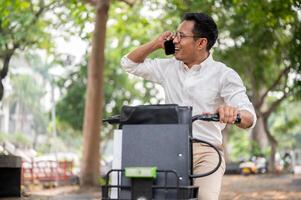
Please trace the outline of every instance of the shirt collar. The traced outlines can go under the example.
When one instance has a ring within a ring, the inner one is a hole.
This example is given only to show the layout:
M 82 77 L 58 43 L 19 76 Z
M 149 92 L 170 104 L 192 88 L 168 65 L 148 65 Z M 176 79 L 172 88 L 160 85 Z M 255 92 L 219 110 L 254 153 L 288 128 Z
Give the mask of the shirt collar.
M 190 68 L 189 69 L 187 65 L 183 63 L 184 69 L 186 71 L 198 71 L 202 68 L 204 68 L 212 63 L 213 60 L 212 55 L 213 54 L 209 54 L 209 55 L 204 61 L 199 64 L 194 65 Z

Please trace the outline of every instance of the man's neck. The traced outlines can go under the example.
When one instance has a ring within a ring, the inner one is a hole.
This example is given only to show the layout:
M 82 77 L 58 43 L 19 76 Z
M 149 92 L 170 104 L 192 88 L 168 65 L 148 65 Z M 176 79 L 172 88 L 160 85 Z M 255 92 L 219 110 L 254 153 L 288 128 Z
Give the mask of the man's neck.
M 201 64 L 204 60 L 206 60 L 210 54 L 210 53 L 206 51 L 206 52 L 203 53 L 205 54 L 201 54 L 196 60 L 195 58 L 195 61 L 188 63 L 184 63 L 188 66 L 189 70 L 193 65 L 197 65 Z

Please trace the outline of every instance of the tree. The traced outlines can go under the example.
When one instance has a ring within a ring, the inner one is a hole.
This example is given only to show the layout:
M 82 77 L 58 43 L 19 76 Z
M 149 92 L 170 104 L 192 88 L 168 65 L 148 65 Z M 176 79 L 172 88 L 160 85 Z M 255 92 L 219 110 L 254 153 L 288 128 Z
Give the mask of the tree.
M 111 7 L 109 15 L 110 16 L 106 39 L 105 59 L 104 78 L 105 87 L 104 94 L 104 107 L 103 105 L 104 118 L 113 115 L 119 114 L 121 107 L 124 105 L 132 104 L 133 102 L 150 103 L 152 98 L 152 103 L 156 103 L 160 100 L 153 102 L 154 98 L 158 92 L 154 84 L 137 78 L 129 77 L 120 67 L 120 62 L 121 56 L 126 54 L 132 48 L 147 41 L 162 31 L 165 24 L 163 20 L 154 21 L 154 19 L 147 16 L 140 16 L 139 20 L 135 14 L 146 8 L 150 9 L 148 6 L 138 2 L 131 7 L 120 1 L 115 1 L 109 6 Z M 65 77 L 59 82 L 59 87 L 63 88 L 62 90 L 63 96 L 58 103 L 57 109 L 59 119 L 68 123 L 76 129 L 81 129 L 82 125 L 81 121 L 83 114 L 82 110 L 84 103 L 85 89 L 85 85 L 87 81 L 87 54 L 82 58 L 82 62 L 67 73 Z M 164 51 L 159 51 L 151 56 L 162 56 Z M 91 38 L 83 38 L 89 41 Z M 131 12 L 127 11 L 131 8 Z M 127 22 L 127 26 L 123 25 Z
M 100 124 L 103 114 L 102 110 L 103 104 L 103 73 L 105 62 L 104 56 L 105 48 L 106 22 L 107 23 L 109 8 L 110 4 L 109 0 L 96 0 L 96 6 L 95 27 L 92 40 L 92 49 L 89 60 L 88 69 L 87 90 L 86 97 L 85 110 L 83 131 L 84 137 L 83 159 L 82 163 L 81 172 L 81 186 L 89 186 L 98 185 L 100 151 L 99 153 L 100 141 Z M 133 2 L 127 1 L 123 1 L 127 3 L 131 3 Z
M 1 1 L 0 10 L 1 14 L 0 19 L 0 59 L 2 62 L 2 67 L 0 71 L 0 100 L 2 99 L 4 90 L 3 86 L 2 81 L 6 76 L 8 72 L 9 68 L 9 63 L 12 57 L 17 50 L 23 50 L 30 47 L 33 48 L 37 47 L 49 49 L 51 46 L 50 39 L 50 35 L 46 28 L 49 24 L 49 21 L 47 19 L 43 18 L 43 14 L 48 11 L 53 9 L 61 3 L 60 1 L 46 1 L 42 0 L 36 1 L 28 1 L 16 0 L 14 1 L 6 0 Z
M 55 99 L 54 95 L 55 91 L 54 82 L 55 82 L 55 78 L 54 74 L 51 74 L 51 70 L 52 70 L 56 67 L 60 66 L 67 63 L 68 59 L 66 59 L 66 56 L 62 55 L 58 55 L 58 54 L 54 56 L 45 55 L 41 57 L 37 52 L 32 52 L 28 51 L 25 56 L 32 69 L 34 73 L 34 78 L 38 75 L 41 80 L 40 84 L 44 86 L 44 93 L 48 94 L 47 93 L 47 87 L 50 89 L 51 103 L 50 107 L 51 111 L 51 122 L 50 126 L 51 130 L 50 130 L 52 134 L 48 137 L 52 137 L 56 138 L 57 134 L 56 126 L 55 111 Z M 34 143 L 33 147 L 35 148 L 35 146 L 38 135 L 36 134 L 34 139 Z M 50 143 L 50 149 L 52 148 L 53 144 Z M 40 118 L 41 120 L 42 118 L 37 116 L 36 120 Z M 40 134 L 41 131 L 36 132 Z M 38 127 L 35 128 L 38 129 Z
M 47 122 L 46 115 L 42 107 L 40 99 L 44 96 L 44 92 L 29 75 L 13 75 L 11 78 L 12 88 L 12 92 L 5 100 L 9 105 L 11 112 L 15 114 L 16 118 L 15 123 L 15 127 L 14 132 L 21 132 L 24 130 L 24 126 L 28 124 L 27 117 L 30 115 L 33 119 L 33 129 L 36 131 L 34 136 L 40 133 L 46 132 Z M 35 146 L 35 141 L 36 137 L 32 141 Z
M 86 55 L 84 59 L 83 57 L 83 62 L 76 66 L 77 69 L 74 71 L 68 72 L 66 77 L 64 77 L 57 82 L 59 88 L 61 88 L 62 97 L 58 101 L 56 105 L 57 116 L 58 120 L 69 124 L 73 129 L 78 131 L 82 131 L 83 127 L 84 110 L 85 102 L 86 89 L 87 77 L 87 59 Z
M 300 50 L 300 21 L 297 16 L 297 10 L 301 8 L 299 1 L 257 2 L 225 1 L 173 1 L 166 3 L 160 3 L 158 0 L 153 2 L 146 2 L 150 9 L 161 14 L 156 17 L 162 27 L 152 26 L 150 22 L 146 20 L 142 23 L 127 23 L 127 27 L 121 28 L 114 22 L 112 27 L 116 27 L 119 30 L 117 39 L 114 37 L 108 38 L 109 44 L 113 46 L 116 41 L 119 46 L 125 43 L 134 42 L 139 45 L 133 38 L 143 39 L 149 35 L 153 35 L 159 33 L 163 30 L 168 30 L 175 29 L 183 13 L 187 11 L 197 11 L 201 7 L 203 11 L 211 14 L 217 22 L 220 30 L 220 38 L 217 44 L 219 48 L 215 49 L 215 57 L 222 60 L 231 67 L 235 68 L 243 78 L 248 89 L 249 95 L 255 107 L 259 119 L 253 133 L 253 138 L 261 144 L 263 136 L 267 136 L 271 144 L 274 153 L 277 142 L 273 139 L 273 135 L 269 132 L 268 119 L 271 114 L 280 104 L 284 100 L 291 94 L 295 94 L 300 93 L 300 82 L 296 74 L 300 73 L 300 56 L 297 55 Z M 109 83 L 105 91 L 106 105 L 113 105 L 117 104 L 114 96 L 110 96 L 112 90 L 117 90 L 109 79 L 106 83 Z M 124 49 L 115 47 L 114 51 L 107 51 L 107 57 L 117 57 L 113 54 L 120 55 L 125 53 Z M 118 72 L 117 68 L 105 71 L 105 78 L 110 76 L 114 77 Z M 117 16 L 125 19 L 123 23 L 130 20 L 132 16 L 136 16 L 135 12 Z M 125 32 L 132 29 L 136 31 L 130 38 Z M 117 61 L 107 59 L 104 65 L 108 66 Z M 275 96 L 275 92 L 281 95 L 279 99 Z M 158 56 L 159 51 L 152 55 Z M 110 106 L 114 108 L 121 108 L 118 106 Z M 119 9 L 118 12 L 123 12 L 123 9 Z M 258 132 L 262 135 L 257 138 Z M 125 102 L 121 100 L 121 105 Z
M 301 119 L 300 121 L 301 112 L 300 101 L 285 101 L 277 108 L 277 112 L 273 113 L 270 118 L 269 123 L 271 127 L 271 131 L 276 139 L 279 143 L 279 149 L 283 151 L 286 150 L 293 150 L 296 148 L 300 147 L 301 142 L 300 137 L 301 139 L 301 131 L 300 127 Z
M 98 0 L 96 4 L 96 9 L 95 26 L 92 43 L 92 49 L 89 61 L 88 70 L 87 94 L 86 98 L 85 111 L 83 132 L 84 136 L 84 140 L 83 157 L 81 169 L 81 186 L 97 185 L 99 176 L 99 162 L 100 154 L 99 150 L 100 142 L 100 124 L 102 117 L 102 99 L 103 79 L 104 57 L 104 52 L 105 38 L 107 18 L 108 18 L 109 2 L 108 0 Z
M 77 1 L 53 0 L 41 0 L 33 1 L 13 0 L 15 1 L 7 0 L 1 0 L 0 9 L 1 14 L 0 19 L 0 59 L 2 67 L 0 70 L 0 102 L 2 98 L 4 90 L 2 81 L 6 76 L 9 70 L 9 64 L 13 55 L 26 49 L 42 49 L 46 50 L 48 54 L 55 54 L 54 49 L 54 37 L 61 36 L 66 38 L 72 34 L 81 34 L 84 28 L 82 25 L 85 18 L 90 16 L 90 12 L 85 12 L 87 16 L 81 16 L 80 12 L 86 9 L 85 7 Z M 60 30 L 59 34 L 55 31 Z M 81 35 L 82 37 L 86 37 L 85 35 Z
M 301 60 L 298 51 L 300 51 L 300 35 L 301 27 L 297 12 L 300 7 L 300 2 L 296 1 L 287 1 L 253 2 L 225 2 L 224 4 L 228 12 L 218 17 L 226 21 L 225 25 L 228 31 L 228 36 L 232 39 L 233 45 L 217 53 L 241 74 L 246 83 L 250 92 L 249 94 L 255 108 L 258 117 L 258 121 L 252 133 L 253 138 L 259 145 L 261 149 L 265 147 L 264 138 L 267 138 L 271 147 L 271 155 L 270 166 L 273 167 L 277 145 L 278 143 L 275 138 L 271 133 L 268 121 L 272 113 L 276 111 L 280 104 L 290 96 L 293 96 L 300 92 L 300 80 L 297 74 L 300 74 L 300 64 Z M 226 41 L 221 38 L 220 45 Z

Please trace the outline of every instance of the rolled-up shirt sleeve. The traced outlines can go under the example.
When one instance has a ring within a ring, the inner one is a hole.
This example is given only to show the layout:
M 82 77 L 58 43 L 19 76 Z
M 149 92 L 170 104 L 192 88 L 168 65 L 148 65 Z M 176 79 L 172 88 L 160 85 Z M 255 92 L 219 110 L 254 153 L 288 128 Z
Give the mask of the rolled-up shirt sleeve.
M 253 115 L 253 123 L 250 129 L 254 127 L 256 123 L 257 119 L 255 111 L 253 105 L 250 101 L 246 93 L 246 89 L 241 79 L 237 73 L 233 70 L 230 70 L 224 75 L 221 92 L 221 95 L 227 105 L 231 105 L 232 106 L 238 108 L 238 110 L 245 110 L 249 112 Z
M 161 59 L 144 59 L 146 60 L 142 63 L 136 63 L 131 60 L 126 55 L 122 57 L 121 62 L 121 66 L 125 71 L 129 73 L 143 78 L 150 81 L 157 83 L 162 84 L 162 83 L 164 79 L 163 74 L 165 72 L 163 72 Z

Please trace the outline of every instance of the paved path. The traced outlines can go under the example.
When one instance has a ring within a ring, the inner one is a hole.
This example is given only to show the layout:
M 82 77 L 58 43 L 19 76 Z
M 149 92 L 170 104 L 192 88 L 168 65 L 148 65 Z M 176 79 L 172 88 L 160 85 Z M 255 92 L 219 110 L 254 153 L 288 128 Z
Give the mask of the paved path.
M 233 176 L 229 175 L 230 176 L 224 176 L 222 187 L 221 200 L 301 200 L 301 175 L 298 176 L 294 175 L 255 175 L 245 176 L 237 175 Z
M 66 186 L 64 187 L 59 187 L 57 188 L 38 191 L 32 192 L 31 193 L 26 195 L 19 198 L 0 198 L 0 200 L 100 200 L 100 189 L 96 188 L 94 188 L 86 190 L 82 190 L 77 186 Z
M 222 187 L 221 200 L 301 200 L 301 175 L 297 176 L 291 175 L 251 175 L 246 177 L 239 175 L 229 175 L 224 177 Z M 99 188 L 96 188 L 88 190 L 81 190 L 76 186 L 68 186 L 66 187 L 61 187 L 32 193 L 32 195 L 28 197 L 16 198 L 0 198 L 0 200 L 68 200 L 100 200 L 100 192 Z
M 33 195 L 28 197 L 16 198 L 0 198 L 2 200 L 98 200 L 100 199 L 100 195 L 82 194 L 73 194 L 75 195 L 71 195 L 53 196 L 45 196 Z

